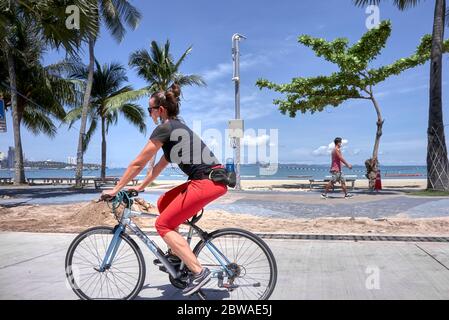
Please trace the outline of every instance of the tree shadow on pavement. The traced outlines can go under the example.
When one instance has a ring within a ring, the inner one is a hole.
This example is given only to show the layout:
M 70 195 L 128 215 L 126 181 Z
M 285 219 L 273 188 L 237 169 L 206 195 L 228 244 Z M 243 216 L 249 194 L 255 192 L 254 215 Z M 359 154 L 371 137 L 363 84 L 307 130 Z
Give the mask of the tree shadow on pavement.
M 7 196 L 14 198 L 37 198 L 41 199 L 72 195 L 77 194 L 96 194 L 101 191 L 97 189 L 77 189 L 69 187 L 29 187 L 27 188 L 9 188 L 0 190 L 0 195 Z

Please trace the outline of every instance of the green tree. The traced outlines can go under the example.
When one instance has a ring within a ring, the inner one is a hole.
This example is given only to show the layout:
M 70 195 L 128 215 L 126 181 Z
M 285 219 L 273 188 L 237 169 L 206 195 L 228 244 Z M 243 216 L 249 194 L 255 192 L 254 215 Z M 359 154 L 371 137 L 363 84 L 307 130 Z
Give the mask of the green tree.
M 328 76 L 320 76 L 308 78 L 299 77 L 292 79 L 291 83 L 279 85 L 260 78 L 256 84 L 260 89 L 265 88 L 271 89 L 286 95 L 286 99 L 275 99 L 273 104 L 278 105 L 282 114 L 289 113 L 290 117 L 295 117 L 298 111 L 304 113 L 309 112 L 313 113 L 323 111 L 326 106 L 330 105 L 336 107 L 350 99 L 363 99 L 371 101 L 376 112 L 377 118 L 376 127 L 377 125 L 376 136 L 371 159 L 371 169 L 368 173 L 370 178 L 370 185 L 373 185 L 377 167 L 379 145 L 384 121 L 379 103 L 375 98 L 374 86 L 393 75 L 398 75 L 403 71 L 426 62 L 430 58 L 431 37 L 427 35 L 423 37 L 415 53 L 409 57 L 400 59 L 391 64 L 377 68 L 370 67 L 370 63 L 381 53 L 391 32 L 391 25 L 389 21 L 383 21 L 379 26 L 365 33 L 359 41 L 349 48 L 347 38 L 340 38 L 330 41 L 305 35 L 299 37 L 298 42 L 312 49 L 318 57 L 322 57 L 326 60 L 337 65 L 339 70 Z M 449 50 L 449 43 L 445 43 L 445 50 Z
M 117 63 L 105 64 L 102 67 L 96 60 L 96 65 L 93 80 L 90 103 L 88 113 L 89 123 L 89 128 L 84 139 L 83 152 L 85 152 L 92 137 L 100 122 L 101 128 L 102 145 L 101 152 L 101 178 L 105 180 L 106 172 L 106 137 L 109 127 L 117 123 L 119 115 L 120 114 L 132 124 L 136 126 L 142 132 L 146 132 L 145 117 L 145 112 L 141 107 L 131 102 L 142 96 L 146 92 L 141 90 L 133 90 L 131 86 L 122 85 L 129 80 L 126 75 L 126 69 L 121 65 Z M 81 118 L 82 110 L 82 106 L 78 106 L 70 111 L 67 115 L 66 120 L 70 122 L 70 126 L 76 121 Z M 86 81 L 89 70 L 83 65 L 72 77 Z
M 75 175 L 77 187 L 81 186 L 83 163 L 83 148 L 86 131 L 87 118 L 89 109 L 89 104 L 93 82 L 95 58 L 94 49 L 102 22 L 118 42 L 122 41 L 126 32 L 125 24 L 134 29 L 138 26 L 141 16 L 138 10 L 126 0 L 86 0 L 93 8 L 92 13 L 93 17 L 92 19 L 96 27 L 96 32 L 88 37 L 88 43 L 89 59 L 87 83 L 86 83 L 82 107 L 81 120 L 77 152 L 77 165 Z
M 432 42 L 431 48 L 430 67 L 429 114 L 427 135 L 428 139 L 427 154 L 427 188 L 433 190 L 449 190 L 449 164 L 446 144 L 445 139 L 443 115 L 442 102 L 442 57 L 444 50 L 444 31 L 445 19 L 449 26 L 449 11 L 446 6 L 446 0 L 435 0 L 435 6 L 433 23 Z M 393 0 L 394 5 L 402 11 L 419 4 L 421 0 Z M 368 4 L 379 4 L 381 0 L 354 0 L 355 4 L 360 6 L 364 6 Z
M 2 79 L 8 79 L 9 103 L 12 110 L 13 129 L 14 135 L 15 157 L 14 184 L 20 184 L 25 182 L 25 178 L 23 162 L 23 154 L 21 136 L 21 123 L 23 119 L 30 129 L 32 120 L 35 119 L 35 129 L 41 124 L 42 129 L 46 128 L 47 133 L 52 131 L 50 123 L 41 110 L 21 107 L 19 105 L 19 86 L 25 86 L 19 83 L 20 79 L 17 70 L 22 69 L 27 61 L 25 57 L 27 54 L 21 46 L 26 36 L 23 32 L 28 26 L 32 28 L 31 35 L 47 47 L 58 48 L 62 46 L 71 54 L 75 54 L 81 38 L 94 30 L 89 16 L 90 8 L 84 1 L 78 0 L 67 1 L 61 0 L 18 0 L 14 1 L 0 0 L 0 38 L 2 42 L 1 52 L 3 61 L 2 67 L 7 69 L 7 76 Z M 65 13 L 66 8 L 69 4 L 77 6 L 80 10 L 80 29 L 72 30 L 66 28 L 65 23 L 67 17 Z M 37 83 L 30 87 L 38 87 L 44 85 Z M 28 114 L 35 112 L 31 119 Z M 23 76 L 21 80 L 29 80 Z M 36 121 L 39 117 L 43 121 Z M 29 95 L 25 93 L 21 97 Z

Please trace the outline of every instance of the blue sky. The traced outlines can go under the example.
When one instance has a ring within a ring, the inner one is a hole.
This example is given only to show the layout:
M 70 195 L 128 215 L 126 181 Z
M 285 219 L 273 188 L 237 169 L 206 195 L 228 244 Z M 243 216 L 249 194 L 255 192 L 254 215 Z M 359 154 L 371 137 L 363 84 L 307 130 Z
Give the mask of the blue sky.
M 151 1 L 133 1 L 144 16 L 137 30 L 128 32 L 123 42 L 119 44 L 104 31 L 96 46 L 96 56 L 101 63 L 115 61 L 127 65 L 130 53 L 137 49 L 148 48 L 151 40 L 162 42 L 169 38 L 175 59 L 191 44 L 194 49 L 181 68 L 182 73 L 203 75 L 208 87 L 193 87 L 184 89 L 181 113 L 188 125 L 201 119 L 202 132 L 213 127 L 223 134 L 228 120 L 234 117 L 234 85 L 232 81 L 231 35 L 237 32 L 249 38 L 241 42 L 241 113 L 247 129 L 279 129 L 278 153 L 280 162 L 328 164 L 330 158 L 326 152 L 318 152 L 338 135 L 349 141 L 345 148 L 346 159 L 353 164 L 362 164 L 371 154 L 374 141 L 376 116 L 371 101 L 351 100 L 336 108 L 329 107 L 322 113 L 299 115 L 295 118 L 282 115 L 271 102 L 278 94 L 265 90 L 260 91 L 255 85 L 257 78 L 265 78 L 278 83 L 290 82 L 291 77 L 325 75 L 335 70 L 334 65 L 314 56 L 313 51 L 298 44 L 297 37 L 303 33 L 331 40 L 337 37 L 346 37 L 354 44 L 366 31 L 365 22 L 367 15 L 364 8 L 354 7 L 351 0 L 305 1 L 238 1 L 230 0 L 217 2 L 204 0 L 186 1 L 174 0 L 164 7 Z M 428 101 L 429 65 L 426 64 L 389 79 L 374 89 L 385 119 L 384 130 L 380 146 L 380 160 L 382 164 L 425 164 Z M 433 1 L 425 1 L 418 7 L 402 12 L 386 3 L 380 6 L 380 18 L 392 20 L 393 31 L 385 49 L 373 65 L 377 66 L 390 63 L 414 52 L 421 36 L 432 31 Z M 23 129 L 22 136 L 25 155 L 28 159 L 66 161 L 67 157 L 76 155 L 78 131 L 61 125 L 57 137 L 35 136 Z M 146 136 L 141 134 L 121 118 L 118 125 L 110 129 L 108 136 L 108 167 L 125 167 L 145 144 L 154 126 L 150 121 Z M 96 133 L 85 156 L 87 162 L 100 162 L 100 132 Z M 8 121 L 8 132 L 0 135 L 0 151 L 6 151 L 8 146 L 13 144 L 12 124 L 9 112 Z M 448 89 L 447 55 L 444 59 L 443 99 L 446 118 L 449 111 L 446 95 Z M 130 84 L 137 88 L 147 85 L 129 68 L 128 75 Z M 50 52 L 45 58 L 44 63 L 56 61 L 63 53 Z M 250 143 L 267 142 L 263 137 L 257 140 L 249 138 Z M 146 109 L 147 99 L 139 101 Z M 228 143 L 223 137 L 221 144 Z M 202 136 L 207 142 L 207 134 Z

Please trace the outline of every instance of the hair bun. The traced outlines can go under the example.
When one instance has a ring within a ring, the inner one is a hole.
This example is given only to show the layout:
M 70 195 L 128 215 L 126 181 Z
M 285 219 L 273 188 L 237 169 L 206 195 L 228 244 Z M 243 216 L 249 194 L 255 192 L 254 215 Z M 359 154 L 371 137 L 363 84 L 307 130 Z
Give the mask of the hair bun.
M 181 93 L 181 89 L 179 85 L 175 83 L 173 83 L 170 88 L 169 90 L 173 93 L 174 97 L 178 99 L 180 97 Z

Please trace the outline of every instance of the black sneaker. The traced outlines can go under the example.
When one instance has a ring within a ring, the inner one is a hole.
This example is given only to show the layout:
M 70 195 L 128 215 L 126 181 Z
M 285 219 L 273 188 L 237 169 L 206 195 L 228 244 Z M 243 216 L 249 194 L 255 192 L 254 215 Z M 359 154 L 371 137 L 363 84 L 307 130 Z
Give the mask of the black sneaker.
M 327 199 L 328 197 L 326 193 L 322 193 L 321 196 L 322 199 Z
M 203 269 L 200 273 L 196 275 L 192 275 L 190 278 L 186 288 L 181 291 L 184 296 L 188 296 L 193 294 L 197 292 L 206 284 L 210 281 L 211 277 L 211 273 L 208 268 L 203 268 Z
M 175 255 L 170 252 L 168 252 L 163 256 L 168 260 L 170 264 L 175 265 L 179 264 L 181 263 L 181 259 Z M 158 259 L 154 259 L 156 260 L 153 260 L 154 265 L 158 265 L 158 266 L 162 265 L 162 262 Z
M 349 193 L 348 192 L 345 196 L 345 200 L 346 199 L 353 197 L 353 194 Z

